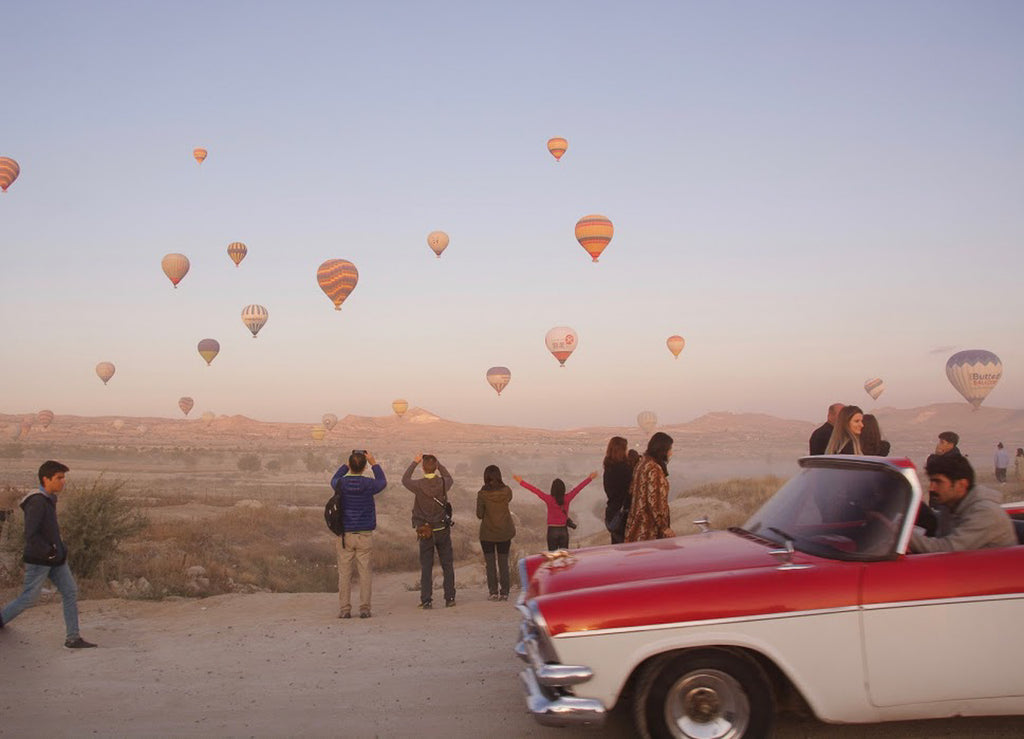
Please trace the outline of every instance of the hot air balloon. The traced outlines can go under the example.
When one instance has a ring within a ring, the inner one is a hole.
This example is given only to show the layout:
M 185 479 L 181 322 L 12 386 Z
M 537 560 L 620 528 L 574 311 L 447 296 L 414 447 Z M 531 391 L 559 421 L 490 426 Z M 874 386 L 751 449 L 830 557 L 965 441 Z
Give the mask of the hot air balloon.
M 591 256 L 593 262 L 597 262 L 600 255 L 607 246 L 613 236 L 614 230 L 612 223 L 606 216 L 594 214 L 585 216 L 578 221 L 575 228 L 575 235 L 580 244 Z
M 14 159 L 6 157 L 0 157 L 0 190 L 6 192 L 9 186 L 16 180 L 20 173 L 20 168 L 18 164 Z
M 251 304 L 243 308 L 241 315 L 242 321 L 251 332 L 254 339 L 256 338 L 258 333 L 268 320 L 269 314 L 266 308 L 260 305 L 255 304 Z
M 548 140 L 547 145 L 548 150 L 557 161 L 562 157 L 567 149 L 568 144 L 566 139 L 561 137 L 555 137 Z
M 328 432 L 337 424 L 338 418 L 335 414 L 331 413 L 325 413 L 322 418 L 322 423 Z
M 183 412 L 183 414 L 187 417 L 189 413 L 194 406 L 194 401 L 192 397 L 184 396 L 179 398 L 178 405 L 179 409 Z
M 186 256 L 178 253 L 171 253 L 164 256 L 161 263 L 164 273 L 170 280 L 175 289 L 179 283 L 186 275 L 190 268 L 190 262 Z
M 677 360 L 678 357 L 685 346 L 685 340 L 682 336 L 676 335 L 672 335 L 667 339 L 666 343 L 670 352 L 671 352 Z
M 110 362 L 101 362 L 96 365 L 95 372 L 103 382 L 105 386 L 115 373 L 116 370 L 114 364 Z
M 1002 375 L 1002 361 L 991 351 L 974 349 L 958 352 L 949 358 L 946 365 L 946 375 L 953 387 L 977 410 L 991 390 L 996 386 Z
M 651 411 L 641 411 L 637 417 L 637 424 L 642 429 L 645 434 L 650 435 L 654 430 L 658 423 L 657 415 Z
M 496 366 L 487 370 L 486 377 L 487 381 L 497 393 L 500 397 L 501 392 L 508 384 L 511 378 L 511 374 L 508 368 L 500 366 Z
M 873 400 L 877 400 L 880 395 L 884 392 L 885 388 L 883 380 L 880 378 L 874 378 L 866 381 L 864 385 L 864 389 L 870 396 Z
M 311 433 L 312 438 L 316 441 L 322 441 L 325 435 L 327 430 L 324 426 L 320 425 L 312 426 Z
M 215 415 L 213 412 L 207 411 L 202 414 L 201 419 L 205 426 L 209 427 L 215 419 Z
M 220 346 L 217 340 L 210 338 L 205 338 L 198 343 L 197 348 L 198 352 L 207 363 L 209 367 L 213 360 L 218 354 L 220 350 Z
M 405 414 L 409 406 L 408 402 L 404 399 L 395 399 L 392 404 L 392 408 L 395 414 L 400 418 Z
M 346 260 L 340 259 L 329 259 L 321 264 L 317 273 L 317 280 L 320 287 L 334 304 L 336 310 L 341 310 L 341 305 L 356 286 L 358 279 L 358 272 L 354 264 Z
M 22 418 L 20 425 L 20 435 L 23 437 L 29 434 L 34 424 L 35 416 L 27 415 Z
M 229 244 L 227 248 L 227 252 L 230 258 L 236 265 L 238 267 L 247 254 L 247 248 L 244 243 L 235 241 Z
M 126 422 L 122 419 L 116 419 L 112 424 L 112 425 L 116 431 L 120 431 L 124 426 Z
M 37 421 L 45 431 L 54 419 L 54 413 L 50 410 L 44 410 L 39 411 L 37 414 Z
M 575 331 L 570 327 L 559 326 L 551 329 L 546 333 L 545 342 L 547 348 L 555 357 L 560 362 L 560 366 L 564 367 L 566 361 L 576 348 L 578 344 L 578 337 Z
M 427 237 L 427 244 L 439 259 L 441 254 L 447 247 L 449 243 L 449 237 L 444 231 L 432 231 Z
M 202 164 L 207 156 L 207 149 L 198 147 L 193 150 L 193 155 L 198 164 Z

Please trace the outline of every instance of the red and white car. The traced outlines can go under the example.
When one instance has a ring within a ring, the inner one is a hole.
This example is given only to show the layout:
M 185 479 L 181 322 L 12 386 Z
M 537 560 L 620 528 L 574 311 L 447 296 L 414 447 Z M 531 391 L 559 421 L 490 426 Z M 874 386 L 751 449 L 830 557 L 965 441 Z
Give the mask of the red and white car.
M 906 553 L 923 491 L 910 460 L 844 456 L 819 456 L 800 459 L 801 469 L 743 527 L 668 539 L 532 556 L 519 561 L 523 593 L 517 606 L 524 616 L 516 652 L 529 666 L 521 673 L 530 712 L 545 725 L 600 725 L 617 703 L 629 704 L 640 735 L 711 738 L 764 736 L 770 732 L 777 707 L 805 705 L 823 722 L 861 723 L 954 716 L 1024 714 L 1024 650 L 1013 637 L 1024 621 L 1024 546 L 934 554 Z M 1010 515 L 1024 517 L 1024 508 L 1008 507 Z

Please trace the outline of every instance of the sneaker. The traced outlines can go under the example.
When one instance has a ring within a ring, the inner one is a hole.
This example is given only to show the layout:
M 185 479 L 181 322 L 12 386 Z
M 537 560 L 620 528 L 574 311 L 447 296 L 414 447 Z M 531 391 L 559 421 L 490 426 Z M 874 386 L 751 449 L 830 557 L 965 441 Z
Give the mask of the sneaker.
M 367 619 L 371 617 L 371 613 L 369 610 L 365 610 L 360 612 L 360 618 L 363 619 Z
M 491 593 L 488 597 L 489 602 L 490 601 L 498 601 L 500 596 L 496 593 Z
M 86 641 L 79 636 L 72 638 L 68 638 L 63 645 L 68 648 L 76 649 L 85 648 L 95 648 L 97 645 Z
M 498 598 L 498 600 L 503 601 L 507 601 L 509 598 L 509 596 L 506 592 L 505 594 L 501 594 Z
M 454 598 L 452 599 L 446 599 L 445 602 L 445 607 L 448 608 L 453 607 L 457 604 Z
M 347 611 L 343 611 L 345 612 L 340 612 L 338 618 L 343 619 L 350 619 L 351 617 L 351 613 Z
M 426 602 L 421 602 L 421 603 L 418 607 L 421 609 L 427 610 L 432 609 L 432 601 L 424 601 Z

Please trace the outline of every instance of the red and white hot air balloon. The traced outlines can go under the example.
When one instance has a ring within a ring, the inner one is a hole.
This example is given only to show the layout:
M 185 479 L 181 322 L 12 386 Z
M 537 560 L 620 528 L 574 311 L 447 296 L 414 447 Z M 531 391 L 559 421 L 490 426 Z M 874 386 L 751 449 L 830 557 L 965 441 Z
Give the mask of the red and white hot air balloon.
M 575 331 L 571 328 L 563 326 L 559 326 L 551 329 L 547 332 L 545 339 L 546 347 L 559 362 L 561 367 L 565 367 L 565 362 L 577 347 L 578 343 L 578 337 Z

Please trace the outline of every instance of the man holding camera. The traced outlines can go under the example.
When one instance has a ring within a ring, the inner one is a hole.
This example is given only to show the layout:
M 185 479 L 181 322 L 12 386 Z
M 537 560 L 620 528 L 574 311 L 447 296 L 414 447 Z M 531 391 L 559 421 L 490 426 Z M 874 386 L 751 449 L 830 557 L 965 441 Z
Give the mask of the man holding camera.
M 403 475 L 402 484 L 415 495 L 411 522 L 419 537 L 421 573 L 421 597 L 420 608 L 432 609 L 432 571 L 436 549 L 443 573 L 443 588 L 446 608 L 454 606 L 456 597 L 451 536 L 451 507 L 448 501 L 448 493 L 453 484 L 453 479 L 446 468 L 438 462 L 434 455 L 418 453 Z M 422 461 L 423 477 L 413 481 L 412 473 Z
M 374 496 L 384 490 L 387 484 L 382 468 L 376 463 L 373 455 L 365 450 L 353 450 L 346 465 L 342 465 L 331 480 L 331 487 L 341 498 L 345 533 L 337 538 L 339 598 L 340 605 L 339 618 L 351 618 L 350 590 L 353 559 L 358 570 L 360 593 L 360 618 L 371 618 L 372 572 L 371 562 L 372 546 L 372 533 L 376 527 L 376 517 Z M 367 463 L 372 467 L 373 479 L 363 476 Z

